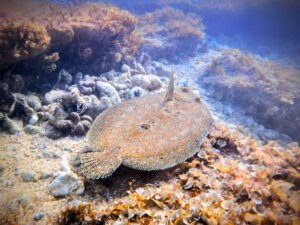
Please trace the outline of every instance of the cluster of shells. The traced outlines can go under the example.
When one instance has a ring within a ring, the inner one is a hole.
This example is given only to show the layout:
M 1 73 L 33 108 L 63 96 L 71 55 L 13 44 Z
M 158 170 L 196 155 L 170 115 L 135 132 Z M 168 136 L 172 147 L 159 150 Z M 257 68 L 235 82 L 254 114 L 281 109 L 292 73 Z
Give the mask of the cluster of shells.
M 107 224 L 210 224 L 299 224 L 300 202 L 299 188 L 300 184 L 300 177 L 299 170 L 300 162 L 299 158 L 300 150 L 295 142 L 283 147 L 274 142 L 260 143 L 256 140 L 246 137 L 239 129 L 231 130 L 225 123 L 219 122 L 214 125 L 213 130 L 205 141 L 199 153 L 187 162 L 172 170 L 174 178 L 165 183 L 146 185 L 136 188 L 133 184 L 125 197 L 97 204 L 78 203 L 67 207 L 62 213 L 59 219 L 62 223 L 69 221 L 70 215 L 87 224 L 92 224 L 96 222 L 103 222 Z

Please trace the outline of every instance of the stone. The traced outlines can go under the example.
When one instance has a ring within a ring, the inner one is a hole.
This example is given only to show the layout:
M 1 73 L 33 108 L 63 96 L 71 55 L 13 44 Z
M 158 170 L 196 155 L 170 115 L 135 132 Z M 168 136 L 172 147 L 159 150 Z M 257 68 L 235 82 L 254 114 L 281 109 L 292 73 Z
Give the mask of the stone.
M 51 174 L 45 172 L 41 172 L 40 179 L 44 180 L 47 179 L 51 177 Z
M 29 124 L 24 127 L 24 131 L 28 134 L 33 134 L 31 135 L 36 134 L 41 132 L 39 128 L 36 126 Z
M 57 139 L 63 136 L 63 133 L 59 130 L 53 127 L 52 127 L 48 129 L 47 128 L 46 135 L 47 137 L 53 139 Z
M 72 128 L 73 126 L 73 124 L 71 120 L 58 120 L 54 125 L 57 129 L 62 130 L 67 130 Z
M 62 197 L 71 194 L 79 195 L 83 193 L 84 191 L 84 186 L 83 182 L 79 179 L 77 175 L 70 171 L 68 172 L 60 172 L 56 178 L 49 184 L 50 191 L 53 196 L 56 197 Z
M 138 86 L 142 88 L 147 90 L 150 84 L 150 82 L 145 75 L 140 74 L 136 74 L 138 75 L 133 76 L 132 80 L 133 86 Z
M 51 90 L 50 92 L 46 93 L 44 98 L 45 104 L 50 104 L 54 102 L 62 102 L 62 100 L 63 96 L 68 92 L 61 90 Z
M 25 173 L 21 173 L 21 176 L 24 182 L 37 182 L 36 174 L 33 172 L 23 172 Z
M 124 64 L 123 64 L 121 68 L 121 71 L 127 73 L 125 72 L 130 72 L 131 70 L 131 69 L 128 65 Z
M 114 77 L 118 75 L 118 73 L 114 70 L 110 70 L 110 71 L 103 73 L 99 76 L 104 77 L 109 81 L 112 80 Z
M 133 76 L 132 80 L 133 86 L 138 86 L 143 88 L 143 89 L 151 91 L 160 89 L 162 87 L 162 83 L 160 79 L 160 78 L 155 75 L 152 74 L 148 75 L 142 75 L 141 74 Z
M 5 127 L 10 134 L 16 134 L 16 133 L 21 131 L 21 130 L 15 122 L 11 119 L 7 117 L 5 117 L 3 121 L 3 127 Z
M 72 76 L 69 72 L 64 69 L 61 69 L 59 73 L 57 83 L 57 87 L 62 90 L 67 90 L 69 84 L 70 85 L 72 81 Z
M 50 159 L 53 158 L 53 154 L 49 152 L 45 151 L 44 153 L 43 151 L 43 157 L 46 158 Z
M 143 74 L 147 73 L 146 72 L 143 66 L 139 63 L 137 63 L 137 70 Z
M 84 114 L 89 116 L 93 118 L 93 119 L 97 117 L 97 115 L 98 115 L 106 109 L 106 105 L 104 105 L 102 100 L 100 101 L 95 95 L 91 95 L 90 98 L 90 103 L 89 107 L 85 110 Z M 109 97 L 108 99 L 111 105 L 111 103 Z M 108 97 L 104 97 L 101 99 L 106 98 Z
M 80 135 L 84 135 L 85 133 L 86 132 L 84 127 L 82 123 L 80 121 L 79 123 L 75 125 L 74 130 L 75 134 Z
M 126 97 L 125 97 L 127 100 L 130 99 L 141 97 L 147 94 L 146 90 L 145 90 L 142 88 L 138 86 L 135 86 L 126 93 Z
M 155 75 L 148 75 L 147 78 L 149 79 L 150 83 L 149 87 L 148 88 L 149 91 L 157 90 L 161 88 L 162 87 L 162 83 L 160 79 L 160 78 Z
M 87 115 L 83 115 L 79 117 L 81 118 L 80 119 L 81 121 L 86 120 L 90 122 L 91 124 L 93 122 L 93 118 L 91 116 Z
M 105 82 L 99 81 L 96 82 L 96 87 L 98 91 L 99 95 L 99 97 L 107 96 L 111 99 L 111 103 L 114 105 L 121 103 L 121 100 L 117 91 L 111 84 Z

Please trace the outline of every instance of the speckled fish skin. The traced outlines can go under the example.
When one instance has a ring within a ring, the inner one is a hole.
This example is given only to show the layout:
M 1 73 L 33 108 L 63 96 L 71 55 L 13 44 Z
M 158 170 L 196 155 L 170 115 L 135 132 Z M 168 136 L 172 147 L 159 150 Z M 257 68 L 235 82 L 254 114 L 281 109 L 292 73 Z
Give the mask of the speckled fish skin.
M 176 165 L 183 162 L 194 155 L 199 149 L 200 145 L 209 131 L 213 121 L 209 111 L 204 103 L 198 98 L 193 95 L 191 91 L 176 89 L 174 95 L 174 101 L 164 101 L 165 93 L 160 93 L 149 95 L 139 98 L 130 100 L 107 110 L 97 117 L 88 133 L 87 139 L 89 146 L 96 152 L 81 154 L 82 171 L 87 178 L 95 179 L 108 177 L 122 164 L 135 169 L 148 171 L 165 169 Z

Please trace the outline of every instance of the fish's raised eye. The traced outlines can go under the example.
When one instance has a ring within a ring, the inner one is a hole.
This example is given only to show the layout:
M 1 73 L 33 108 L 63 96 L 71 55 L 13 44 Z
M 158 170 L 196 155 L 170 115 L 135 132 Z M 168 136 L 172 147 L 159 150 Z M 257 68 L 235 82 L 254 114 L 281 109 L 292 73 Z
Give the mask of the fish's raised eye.
M 142 124 L 141 127 L 142 128 L 146 130 L 150 129 L 150 125 L 148 124 Z

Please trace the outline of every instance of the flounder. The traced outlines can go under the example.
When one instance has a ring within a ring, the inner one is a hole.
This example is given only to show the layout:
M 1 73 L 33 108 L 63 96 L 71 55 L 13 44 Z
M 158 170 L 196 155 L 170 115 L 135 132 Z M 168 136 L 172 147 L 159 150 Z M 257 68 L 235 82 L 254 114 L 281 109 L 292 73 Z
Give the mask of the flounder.
M 87 138 L 88 144 L 94 152 L 81 154 L 81 167 L 84 174 L 87 178 L 95 179 L 108 177 L 122 164 L 129 167 L 140 170 L 160 170 L 169 168 L 183 162 L 194 155 L 198 151 L 203 140 L 209 131 L 213 121 L 209 111 L 204 103 L 188 89 L 174 89 L 174 77 L 172 73 L 166 95 L 158 93 L 130 100 L 108 109 L 99 115 L 93 123 L 88 133 Z

